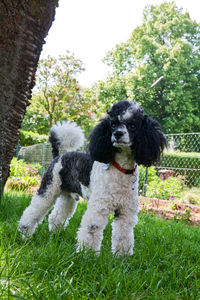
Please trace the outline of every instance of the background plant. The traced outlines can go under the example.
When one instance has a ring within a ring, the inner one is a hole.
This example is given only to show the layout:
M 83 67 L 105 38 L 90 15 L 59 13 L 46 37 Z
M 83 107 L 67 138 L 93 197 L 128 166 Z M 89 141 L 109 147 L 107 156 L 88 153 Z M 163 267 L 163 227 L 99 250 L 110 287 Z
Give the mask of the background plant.
M 18 160 L 14 157 L 11 162 L 10 171 L 10 176 L 6 184 L 6 189 L 12 190 L 23 191 L 30 191 L 30 188 L 34 186 L 39 186 L 41 179 L 39 172 L 41 168 L 41 164 L 26 164 L 22 159 Z
M 48 135 L 43 134 L 39 134 L 36 132 L 21 130 L 20 133 L 20 146 L 27 146 L 37 144 L 43 143 L 48 141 Z
M 147 185 L 151 183 L 155 178 L 156 181 L 157 176 L 157 172 L 155 168 L 153 167 L 149 167 L 147 171 L 147 168 L 143 166 L 139 166 L 139 189 L 140 195 L 143 191 L 144 193 L 145 183 L 145 179 L 146 181 L 146 188 L 147 186 Z
M 165 180 L 161 180 L 157 175 L 152 181 L 148 183 L 148 185 L 146 195 L 148 197 L 157 198 L 161 199 L 170 200 L 171 197 L 178 198 L 180 198 L 182 194 L 183 188 L 183 184 L 181 179 L 176 177 L 170 177 Z

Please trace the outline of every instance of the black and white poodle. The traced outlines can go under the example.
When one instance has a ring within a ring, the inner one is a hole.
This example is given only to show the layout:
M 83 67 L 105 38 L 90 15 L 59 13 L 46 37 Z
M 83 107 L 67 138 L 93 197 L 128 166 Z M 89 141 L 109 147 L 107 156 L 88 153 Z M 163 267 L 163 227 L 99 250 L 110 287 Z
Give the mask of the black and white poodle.
M 143 109 L 137 102 L 123 100 L 113 104 L 106 116 L 93 130 L 91 134 L 88 153 L 73 152 L 84 144 L 84 136 L 82 130 L 74 123 L 67 122 L 53 126 L 50 132 L 50 142 L 52 146 L 53 160 L 43 177 L 40 187 L 30 204 L 25 210 L 19 223 L 19 229 L 25 236 L 33 234 L 38 224 L 42 222 L 49 210 L 54 206 L 49 216 L 49 230 L 53 231 L 62 226 L 67 226 L 69 218 L 73 216 L 79 196 L 88 200 L 87 209 L 83 217 L 77 238 L 78 250 L 85 248 L 100 251 L 101 244 L 103 237 L 103 231 L 108 221 L 109 213 L 115 214 L 112 225 L 112 252 L 118 255 L 131 255 L 133 251 L 134 238 L 133 229 L 138 221 L 138 163 L 148 167 L 158 161 L 163 150 L 166 145 L 166 139 L 157 122 L 144 113 Z M 69 151 L 62 155 L 59 155 L 59 147 L 64 147 Z

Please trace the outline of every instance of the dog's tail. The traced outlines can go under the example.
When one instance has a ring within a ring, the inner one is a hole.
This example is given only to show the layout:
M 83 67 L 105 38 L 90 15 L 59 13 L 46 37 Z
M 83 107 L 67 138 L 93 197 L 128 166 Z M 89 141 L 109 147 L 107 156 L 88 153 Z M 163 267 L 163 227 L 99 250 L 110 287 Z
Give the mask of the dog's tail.
M 52 152 L 53 158 L 57 157 L 59 154 L 59 148 L 61 148 L 65 150 L 66 151 L 74 151 L 78 149 L 84 145 L 84 140 L 85 140 L 83 131 L 82 130 L 75 122 L 71 122 L 67 121 L 68 122 L 62 122 L 64 123 L 59 122 L 51 128 L 50 133 L 49 142 L 51 143 L 52 147 Z

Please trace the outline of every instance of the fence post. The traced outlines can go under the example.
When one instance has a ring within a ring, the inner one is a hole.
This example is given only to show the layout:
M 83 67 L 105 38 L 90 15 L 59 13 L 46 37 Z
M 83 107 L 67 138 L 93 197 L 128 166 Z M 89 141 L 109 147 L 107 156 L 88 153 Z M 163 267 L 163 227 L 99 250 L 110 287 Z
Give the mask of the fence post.
M 46 141 L 43 145 L 42 160 L 42 176 L 44 174 L 46 167 L 45 162 L 46 164 L 46 153 L 47 145 Z
M 146 167 L 145 174 L 144 182 L 143 195 L 145 198 L 146 194 L 146 189 L 148 178 L 148 167 Z

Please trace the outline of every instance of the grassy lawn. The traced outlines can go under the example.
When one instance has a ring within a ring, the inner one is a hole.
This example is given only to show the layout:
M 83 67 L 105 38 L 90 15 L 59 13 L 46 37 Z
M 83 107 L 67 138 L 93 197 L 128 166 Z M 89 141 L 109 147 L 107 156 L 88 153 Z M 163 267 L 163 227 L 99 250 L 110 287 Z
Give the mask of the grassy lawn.
M 116 258 L 111 253 L 111 220 L 106 228 L 103 242 L 102 253 L 98 256 L 91 252 L 75 253 L 76 233 L 80 223 L 81 217 L 86 208 L 86 203 L 80 203 L 78 209 L 66 230 L 61 230 L 55 234 L 49 234 L 47 221 L 39 226 L 34 236 L 23 242 L 17 230 L 17 223 L 24 209 L 30 201 L 30 196 L 23 194 L 12 194 L 8 193 L 1 204 L 0 215 L 0 299 L 138 299 L 200 299 L 200 228 L 189 226 L 179 222 L 162 220 L 151 214 L 140 213 L 139 222 L 135 229 L 135 251 L 133 256 Z

